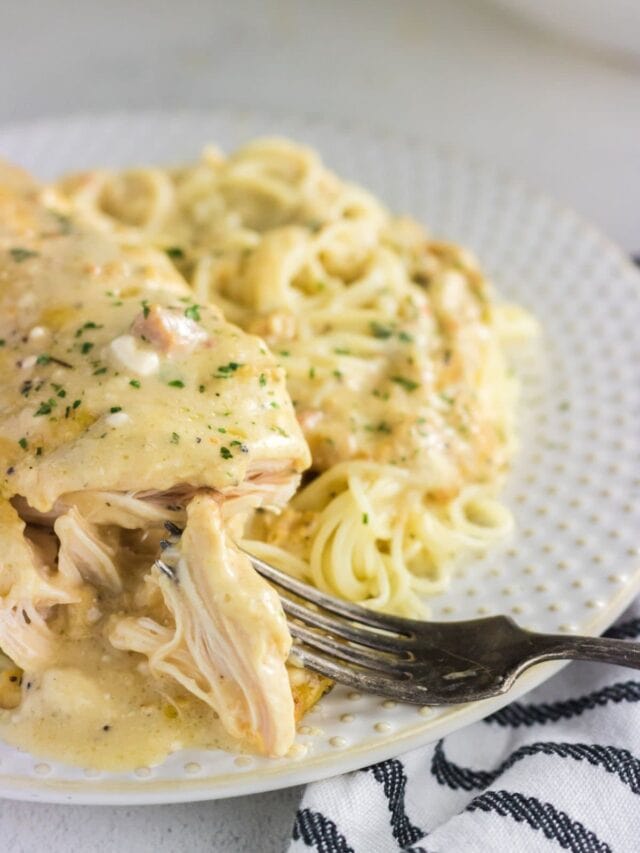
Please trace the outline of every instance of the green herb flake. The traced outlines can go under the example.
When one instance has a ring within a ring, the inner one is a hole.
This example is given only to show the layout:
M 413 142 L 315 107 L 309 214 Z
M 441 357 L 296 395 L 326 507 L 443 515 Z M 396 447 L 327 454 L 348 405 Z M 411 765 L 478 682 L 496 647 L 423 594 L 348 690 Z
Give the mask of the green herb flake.
M 413 336 L 408 333 L 405 331 L 400 331 L 398 334 L 399 341 L 400 340 L 405 343 L 412 343 L 414 340 Z
M 364 426 L 365 431 L 373 433 L 391 434 L 392 428 L 386 421 L 381 421 L 376 424 L 369 424 Z
M 225 446 L 224 446 L 220 448 L 220 454 L 223 459 L 227 460 L 232 458 L 232 452 Z
M 266 374 L 262 373 L 261 373 L 259 377 L 259 385 L 262 387 L 266 386 L 267 382 Z
M 392 327 L 382 324 L 376 321 L 372 321 L 370 324 L 371 331 L 374 337 L 381 339 L 387 339 L 391 337 L 393 333 Z
M 66 396 L 66 390 L 63 388 L 61 388 L 57 391 L 56 396 L 60 398 L 65 398 Z
M 14 261 L 17 263 L 20 263 L 31 258 L 37 257 L 40 254 L 36 251 L 32 250 L 21 247 L 16 247 L 9 249 L 9 253 Z
M 0 339 L 0 347 L 4 347 L 6 344 L 6 340 L 4 339 Z
M 105 374 L 107 371 L 107 367 L 100 367 L 93 371 L 93 376 L 101 375 Z
M 368 525 L 369 520 L 368 513 L 367 514 L 366 512 L 362 514 L 362 524 L 364 525 Z
M 73 403 L 72 405 L 72 409 L 76 409 L 81 405 L 81 401 L 80 399 L 76 399 Z
M 142 386 L 141 385 L 140 381 L 136 379 L 133 379 L 129 381 L 129 385 L 134 388 L 138 389 Z
M 35 449 L 35 455 L 37 456 L 41 456 L 43 451 L 43 448 L 40 446 Z
M 46 354 L 40 354 L 36 359 L 36 364 L 40 365 L 44 365 L 48 364 L 51 360 L 51 356 L 45 353 Z
M 398 385 L 402 387 L 408 392 L 413 392 L 419 387 L 419 383 L 402 376 L 391 376 L 391 381 Z
M 143 314 L 144 318 L 147 318 L 149 314 L 150 310 L 149 304 L 147 299 L 141 301 L 142 308 L 143 310 Z
M 200 310 L 200 306 L 196 304 L 187 307 L 184 312 L 185 316 L 188 318 L 198 322 L 201 320 Z
M 316 375 L 316 370 L 313 366 L 309 368 L 308 374 L 308 378 L 310 379 L 314 379 Z
M 174 260 L 183 259 L 185 255 L 184 251 L 179 247 L 168 247 L 165 251 L 169 258 Z
M 183 388 L 185 387 L 185 383 L 181 380 L 180 379 L 176 379 L 168 382 L 168 386 L 178 388 Z
M 23 437 L 19 439 L 18 443 L 20 447 L 25 451 L 28 447 L 28 443 L 27 438 Z
M 112 406 L 110 409 L 110 413 L 114 414 L 122 411 L 122 407 L 120 406 Z
M 82 354 L 86 354 L 88 353 L 93 349 L 94 345 L 92 342 L 86 341 L 84 342 L 83 342 L 81 346 L 81 350 Z
M 50 398 L 49 400 L 41 403 L 39 407 L 36 411 L 33 417 L 43 416 L 51 414 L 52 410 L 57 404 L 54 398 Z
M 171 443 L 176 445 L 179 443 L 180 437 L 178 433 L 176 432 L 172 432 L 170 441 Z
M 244 365 L 240 364 L 242 363 L 230 362 L 225 365 L 218 366 L 217 370 L 218 374 L 216 378 L 226 377 L 230 374 L 234 372 Z
M 205 392 L 205 385 L 201 384 L 200 384 L 198 388 L 200 394 Z

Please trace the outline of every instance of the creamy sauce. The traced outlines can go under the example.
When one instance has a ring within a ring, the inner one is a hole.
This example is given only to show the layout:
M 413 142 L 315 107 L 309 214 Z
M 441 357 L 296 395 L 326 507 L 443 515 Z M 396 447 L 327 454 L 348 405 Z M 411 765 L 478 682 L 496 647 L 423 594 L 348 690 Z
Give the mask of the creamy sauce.
M 148 677 L 142 657 L 119 652 L 92 637 L 68 645 L 52 668 L 39 675 L 24 676 L 22 702 L 18 709 L 0 711 L 0 736 L 6 741 L 35 755 L 87 767 L 108 770 L 125 770 L 160 763 L 170 752 L 189 747 L 243 752 L 243 745 L 226 734 L 214 711 L 202 702 L 180 690 L 169 679 L 157 681 Z

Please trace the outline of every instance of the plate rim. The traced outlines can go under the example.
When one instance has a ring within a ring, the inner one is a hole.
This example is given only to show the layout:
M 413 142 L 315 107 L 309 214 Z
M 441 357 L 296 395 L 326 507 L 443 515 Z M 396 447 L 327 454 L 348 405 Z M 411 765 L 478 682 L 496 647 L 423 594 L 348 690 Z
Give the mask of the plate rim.
M 170 780 L 108 781 L 88 779 L 72 781 L 3 774 L 0 766 L 0 797 L 13 800 L 92 805 L 138 805 L 206 801 L 275 790 L 329 778 L 396 756 L 425 745 L 486 717 L 537 687 L 567 666 L 569 661 L 554 661 L 537 665 L 525 671 L 508 693 L 460 707 L 436 724 L 428 720 L 377 739 L 375 744 L 368 742 L 309 758 L 297 767 L 294 758 L 283 771 L 281 759 L 275 759 L 270 768 L 260 767 L 238 775 L 196 776 L 191 779 Z M 590 232 L 604 252 L 613 254 L 631 276 L 640 294 L 640 272 L 624 249 L 570 205 L 557 199 L 534 183 L 456 145 L 441 142 L 426 134 L 398 131 L 374 121 L 333 118 L 313 112 L 247 108 L 221 104 L 210 109 L 158 109 L 87 111 L 45 115 L 32 119 L 0 124 L 0 136 L 8 134 L 36 133 L 43 127 L 60 129 L 72 122 L 144 120 L 149 119 L 228 121 L 248 120 L 270 122 L 279 119 L 332 130 L 344 135 L 353 132 L 361 136 L 376 134 L 410 146 L 417 146 L 481 170 L 499 182 L 518 186 L 531 202 L 544 201 L 557 217 L 570 215 L 582 232 Z M 593 635 L 599 634 L 613 623 L 640 591 L 640 560 L 624 585 L 592 619 L 580 625 L 580 630 Z

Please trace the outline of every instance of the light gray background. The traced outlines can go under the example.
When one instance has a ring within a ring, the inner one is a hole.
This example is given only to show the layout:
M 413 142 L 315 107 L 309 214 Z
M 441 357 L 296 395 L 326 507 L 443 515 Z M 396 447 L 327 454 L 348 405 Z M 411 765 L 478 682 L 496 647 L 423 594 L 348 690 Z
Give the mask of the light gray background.
M 0 3 L 0 123 L 74 112 L 233 105 L 315 113 L 422 133 L 436 141 L 451 142 L 524 177 L 577 208 L 630 251 L 640 252 L 640 60 L 605 55 L 530 29 L 480 0 L 237 0 L 84 0 L 24 0 Z M 0 802 L 0 851 L 64 853 L 79 851 L 239 851 L 281 852 L 285 847 L 300 788 L 214 803 L 118 809 Z

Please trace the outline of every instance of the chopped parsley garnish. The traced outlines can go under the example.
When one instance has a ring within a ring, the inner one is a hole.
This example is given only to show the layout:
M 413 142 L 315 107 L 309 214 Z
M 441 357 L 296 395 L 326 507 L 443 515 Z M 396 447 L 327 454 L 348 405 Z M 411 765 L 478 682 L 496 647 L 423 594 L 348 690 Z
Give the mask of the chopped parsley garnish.
M 100 367 L 93 371 L 93 376 L 105 374 L 107 372 L 107 368 L 106 366 L 104 367 Z
M 200 384 L 198 389 L 199 391 L 199 393 L 204 393 L 205 389 L 205 385 L 201 384 Z
M 64 388 L 60 388 L 56 393 L 56 396 L 60 398 L 65 398 L 66 396 L 66 391 Z
M 442 400 L 449 406 L 453 405 L 454 401 L 454 398 L 447 394 L 443 392 L 442 391 L 439 395 Z
M 224 446 L 220 448 L 220 454 L 223 459 L 227 460 L 232 458 L 232 452 L 225 446 Z
M 362 514 L 362 524 L 367 525 L 369 520 L 368 514 L 366 512 Z
M 121 406 L 113 406 L 110 408 L 110 412 L 113 414 L 123 411 Z
M 147 318 L 149 314 L 150 310 L 148 303 L 148 299 L 147 301 L 146 299 L 141 302 L 143 310 L 143 314 L 144 318 Z
M 21 247 L 15 247 L 8 250 L 12 258 L 15 262 L 20 263 L 31 258 L 36 257 L 40 254 L 36 251 L 32 250 Z
M 170 247 L 165 250 L 167 255 L 172 259 L 180 259 L 184 258 L 184 251 L 179 247 Z
M 137 389 L 138 389 L 142 386 L 141 385 L 140 381 L 136 379 L 133 379 L 129 381 L 129 385 Z
M 180 437 L 178 433 L 174 432 L 172 432 L 170 440 L 172 444 L 178 444 L 180 439 Z
M 170 387 L 183 388 L 185 387 L 185 383 L 182 380 L 178 379 L 174 379 L 176 380 L 172 380 L 167 383 Z
M 391 381 L 401 386 L 408 392 L 415 391 L 419 387 L 419 383 L 405 377 L 401 376 L 391 376 Z
M 340 380 L 342 379 L 343 375 L 342 371 L 336 369 L 332 371 L 334 377 Z
M 240 364 L 242 363 L 230 362 L 225 365 L 218 366 L 217 370 L 220 375 L 226 376 L 234 372 L 244 365 Z
M 405 331 L 401 331 L 398 333 L 398 337 L 402 342 L 409 343 L 413 342 L 414 339 L 412 335 L 411 335 Z
M 19 439 L 18 443 L 20 447 L 25 451 L 28 447 L 28 443 L 27 438 L 23 437 Z
M 86 341 L 84 342 L 83 342 L 81 346 L 81 350 L 82 354 L 86 354 L 90 352 L 92 348 L 93 350 L 94 345 L 92 342 Z
M 261 373 L 259 377 L 259 385 L 262 387 L 266 386 L 267 382 L 266 374 L 262 373 Z
M 92 329 L 92 330 L 99 329 L 103 328 L 103 326 L 92 321 L 88 321 L 76 330 L 75 335 L 76 338 L 81 337 L 85 330 Z
M 41 403 L 39 407 L 35 412 L 34 417 L 47 415 L 51 414 L 52 410 L 57 404 L 54 398 L 50 398 L 49 400 Z
M 185 316 L 188 318 L 198 322 L 201 320 L 200 311 L 200 306 L 196 304 L 187 307 L 184 312 Z
M 376 321 L 372 321 L 370 325 L 372 333 L 376 338 L 385 339 L 390 338 L 393 333 L 392 327 L 382 324 Z
M 40 446 L 36 448 L 35 453 L 36 456 L 41 456 L 42 454 L 43 448 Z
M 279 354 L 284 357 L 289 357 L 291 353 L 290 352 L 289 350 L 283 350 L 279 351 Z
M 40 354 L 36 359 L 36 364 L 40 365 L 44 365 L 49 363 L 51 360 L 51 356 L 45 353 L 44 354 Z
M 379 423 L 374 425 L 372 424 L 365 425 L 364 429 L 368 432 L 377 432 L 385 434 L 391 434 L 392 430 L 391 426 L 385 421 L 380 421 Z
M 314 366 L 310 367 L 308 372 L 308 376 L 310 379 L 314 379 L 316 375 L 316 370 Z
M 350 349 L 344 348 L 335 348 L 334 351 L 335 354 L 344 355 L 350 355 L 351 353 Z
M 72 409 L 76 409 L 81 405 L 81 401 L 80 399 L 76 399 L 73 403 L 72 405 Z

